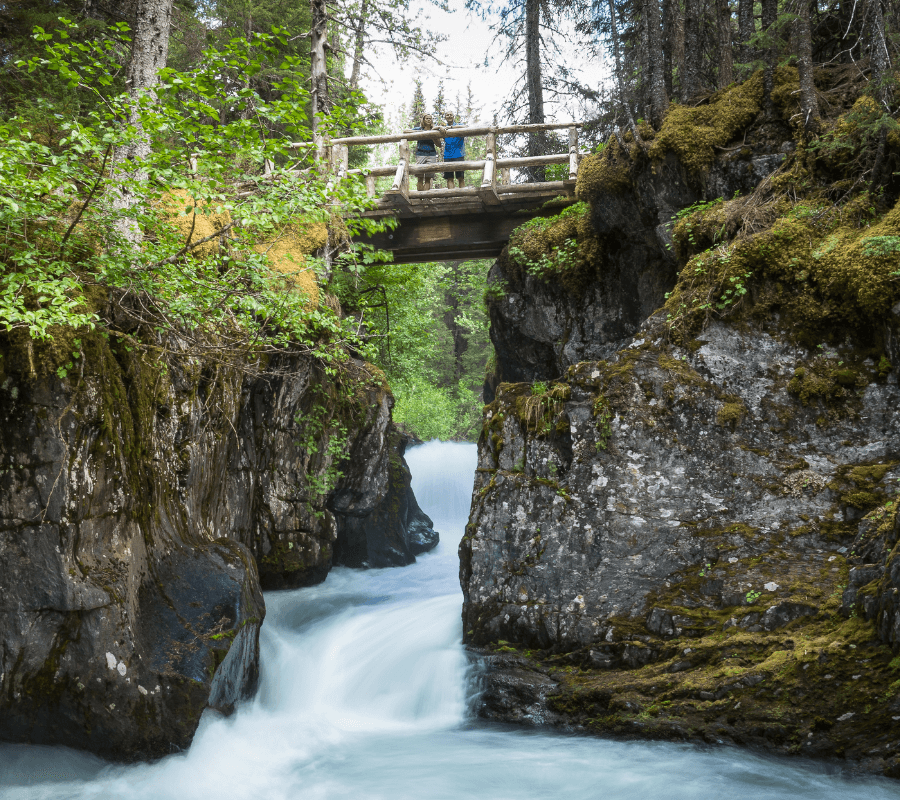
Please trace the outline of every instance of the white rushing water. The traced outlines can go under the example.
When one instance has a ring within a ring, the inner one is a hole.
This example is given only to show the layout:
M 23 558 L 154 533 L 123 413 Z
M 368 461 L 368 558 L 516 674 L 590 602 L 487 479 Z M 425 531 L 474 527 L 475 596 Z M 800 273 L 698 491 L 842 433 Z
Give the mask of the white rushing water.
M 433 442 L 408 452 L 416 496 L 441 533 L 441 545 L 409 568 L 365 571 L 334 570 L 319 588 L 266 594 L 268 612 L 262 635 L 262 684 L 257 698 L 228 719 L 206 713 L 190 751 L 151 764 L 120 766 L 63 748 L 0 745 L 0 798 L 80 798 L 168 800 L 257 800 L 444 800 L 530 800 L 601 798 L 605 800 L 755 799 L 896 800 L 900 785 L 883 779 L 847 777 L 835 766 L 764 757 L 733 748 L 706 748 L 666 743 L 621 742 L 486 725 L 467 716 L 469 669 L 460 641 L 460 594 L 456 548 L 467 517 L 476 458 L 474 446 Z

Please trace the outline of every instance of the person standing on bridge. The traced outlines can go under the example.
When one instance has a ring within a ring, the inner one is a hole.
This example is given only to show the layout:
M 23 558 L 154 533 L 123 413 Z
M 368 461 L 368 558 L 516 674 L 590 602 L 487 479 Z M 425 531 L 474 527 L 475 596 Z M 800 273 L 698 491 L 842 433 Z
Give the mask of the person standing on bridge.
M 440 159 L 435 140 L 429 139 L 418 140 L 416 152 L 416 165 L 438 163 Z M 434 172 L 417 175 L 417 191 L 431 191 Z M 422 117 L 420 126 L 414 129 L 415 131 L 424 130 L 431 130 L 433 126 L 433 116 L 425 113 Z M 444 129 L 439 126 L 436 130 L 443 133 Z
M 464 137 L 445 137 L 444 142 L 444 162 L 464 161 Z M 456 171 L 455 173 L 451 171 L 443 173 L 448 189 L 454 189 L 454 176 L 460 188 L 464 187 L 464 171 Z M 454 122 L 455 117 L 452 112 L 446 112 L 444 116 L 448 128 L 459 127 L 459 124 Z

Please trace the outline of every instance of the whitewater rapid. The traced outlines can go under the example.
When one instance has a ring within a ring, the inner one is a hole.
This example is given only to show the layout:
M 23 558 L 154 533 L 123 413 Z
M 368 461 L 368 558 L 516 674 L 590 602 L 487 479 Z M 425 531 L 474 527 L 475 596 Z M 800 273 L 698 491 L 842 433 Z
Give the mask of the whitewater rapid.
M 266 594 L 267 616 L 262 632 L 261 684 L 258 696 L 227 719 L 207 711 L 190 750 L 151 764 L 121 766 L 64 748 L 0 744 L 0 798 L 202 800 L 383 800 L 545 800 L 549 798 L 621 800 L 739 799 L 896 800 L 900 785 L 880 778 L 847 776 L 838 766 L 767 757 L 732 748 L 708 748 L 667 743 L 622 742 L 487 725 L 472 718 L 473 670 L 461 645 L 457 547 L 466 522 L 476 461 L 474 445 L 432 442 L 408 452 L 415 494 L 441 534 L 441 544 L 411 567 L 370 571 L 334 570 L 320 587 Z

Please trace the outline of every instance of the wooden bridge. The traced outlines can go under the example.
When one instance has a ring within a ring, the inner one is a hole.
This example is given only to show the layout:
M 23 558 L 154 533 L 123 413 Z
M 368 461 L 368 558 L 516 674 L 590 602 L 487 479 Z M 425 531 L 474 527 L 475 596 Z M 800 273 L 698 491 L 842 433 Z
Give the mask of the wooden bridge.
M 325 157 L 338 177 L 360 175 L 365 177 L 368 194 L 375 197 L 377 177 L 393 177 L 392 187 L 378 199 L 377 206 L 363 215 L 375 218 L 394 215 L 400 224 L 393 230 L 356 240 L 393 252 L 395 263 L 404 263 L 496 257 L 507 243 L 511 232 L 530 218 L 558 213 L 561 205 L 574 202 L 574 187 L 581 155 L 578 151 L 578 129 L 582 123 L 505 126 L 453 127 L 444 130 L 408 131 L 403 134 L 338 138 L 325 142 Z M 484 160 L 443 162 L 417 166 L 410 142 L 451 137 L 485 137 L 486 153 Z M 504 134 L 532 134 L 568 128 L 568 153 L 516 158 L 499 158 L 497 151 L 497 137 Z M 359 170 L 347 169 L 350 146 L 367 146 L 397 142 L 399 149 L 399 164 Z M 437 174 L 445 172 L 480 171 L 480 179 L 472 186 L 415 191 L 409 188 L 410 177 Z M 512 169 L 567 164 L 567 178 L 555 181 L 511 183 Z M 562 200 L 545 209 L 546 201 L 558 199 Z

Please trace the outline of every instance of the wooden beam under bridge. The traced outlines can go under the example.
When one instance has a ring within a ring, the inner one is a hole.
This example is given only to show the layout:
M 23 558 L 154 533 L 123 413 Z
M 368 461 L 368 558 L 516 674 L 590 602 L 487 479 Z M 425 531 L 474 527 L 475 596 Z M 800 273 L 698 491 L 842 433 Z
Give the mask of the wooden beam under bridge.
M 513 210 L 501 208 L 464 214 L 433 216 L 399 216 L 398 228 L 369 236 L 356 236 L 355 241 L 393 252 L 395 263 L 402 264 L 498 257 L 506 245 L 513 230 L 534 217 L 559 214 L 562 204 L 547 208 L 537 208 Z

